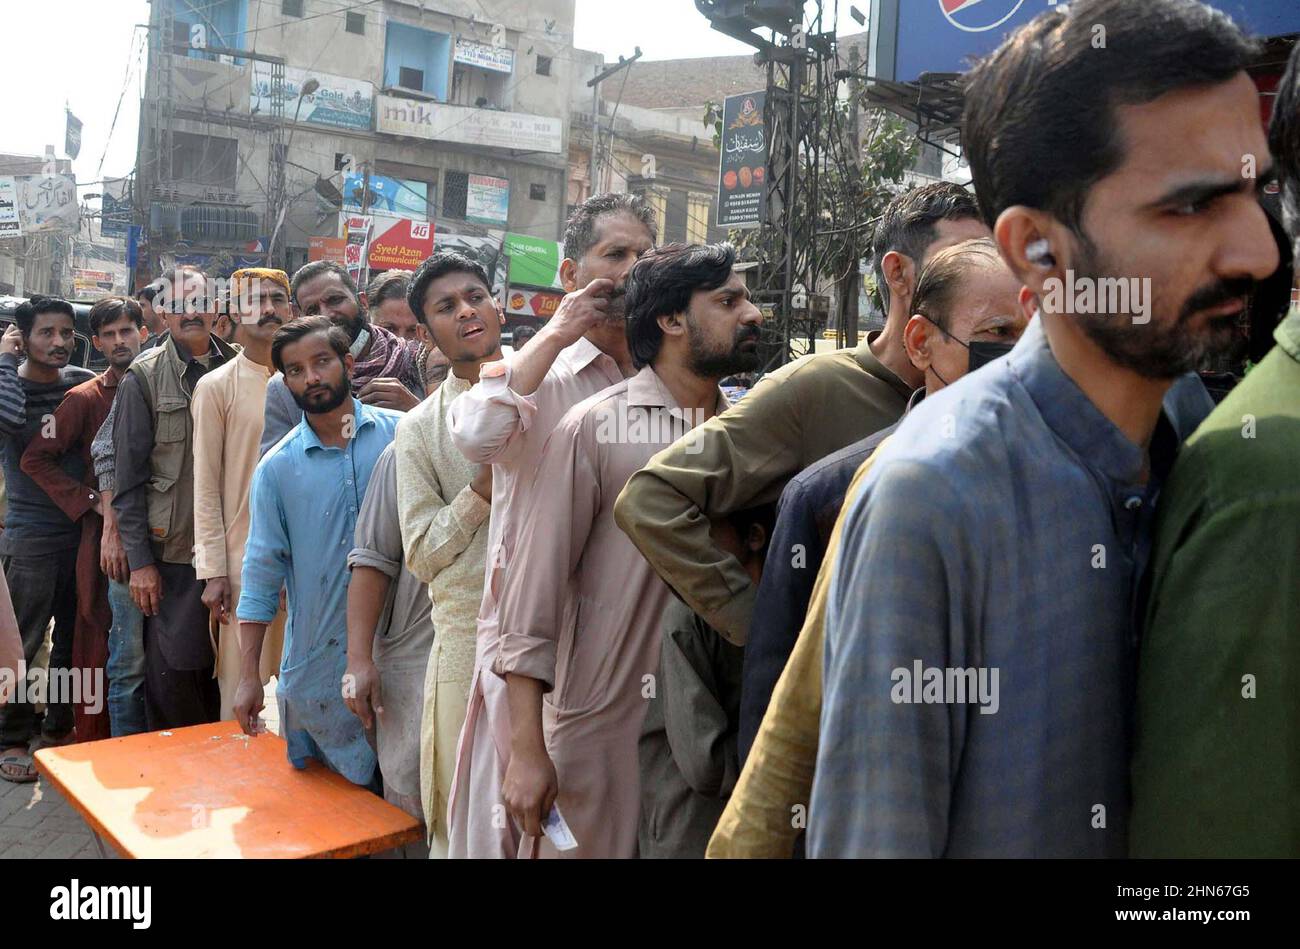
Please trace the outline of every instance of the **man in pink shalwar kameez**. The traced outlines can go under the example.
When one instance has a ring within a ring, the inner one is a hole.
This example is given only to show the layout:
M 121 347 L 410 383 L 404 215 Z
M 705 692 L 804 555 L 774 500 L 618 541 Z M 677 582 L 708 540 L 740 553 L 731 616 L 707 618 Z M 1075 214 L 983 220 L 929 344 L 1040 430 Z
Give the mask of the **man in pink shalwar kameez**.
M 728 406 L 717 385 L 724 374 L 756 368 L 761 315 L 734 269 L 734 248 L 724 244 L 701 247 L 673 245 L 651 252 L 635 265 L 627 282 L 627 341 L 640 372 L 573 407 L 548 439 L 534 480 L 528 517 L 509 560 L 499 606 L 499 645 L 491 669 L 507 683 L 511 724 L 510 756 L 502 791 L 509 812 L 525 829 L 520 856 L 636 857 L 641 797 L 638 743 L 659 660 L 662 613 L 673 594 L 614 521 L 614 503 L 629 478 L 658 452 Z M 559 852 L 550 840 L 537 838 L 554 804 L 577 842 L 576 848 Z
M 483 600 L 479 615 L 476 664 L 448 805 L 449 857 L 516 857 L 521 832 L 508 816 L 500 793 L 510 752 L 510 728 L 504 681 L 489 671 L 498 645 L 498 609 L 505 569 L 511 559 L 520 528 L 531 512 L 527 496 L 546 438 L 573 405 L 634 373 L 624 331 L 623 284 L 633 263 L 655 243 L 655 226 L 652 212 L 639 197 L 613 194 L 593 197 L 576 209 L 566 227 L 561 279 L 569 295 L 524 352 L 482 367 L 478 384 L 454 400 L 447 414 L 452 440 L 471 462 L 493 465 L 492 509 Z

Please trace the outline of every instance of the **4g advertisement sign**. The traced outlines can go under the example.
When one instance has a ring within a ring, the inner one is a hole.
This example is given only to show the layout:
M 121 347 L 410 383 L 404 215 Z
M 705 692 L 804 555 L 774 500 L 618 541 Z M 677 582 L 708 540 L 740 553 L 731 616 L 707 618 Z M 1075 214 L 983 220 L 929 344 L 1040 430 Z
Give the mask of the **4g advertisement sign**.
M 717 226 L 729 228 L 754 228 L 761 225 L 763 218 L 768 158 L 767 130 L 764 119 L 765 92 L 761 91 L 728 97 L 724 103 L 717 213 Z

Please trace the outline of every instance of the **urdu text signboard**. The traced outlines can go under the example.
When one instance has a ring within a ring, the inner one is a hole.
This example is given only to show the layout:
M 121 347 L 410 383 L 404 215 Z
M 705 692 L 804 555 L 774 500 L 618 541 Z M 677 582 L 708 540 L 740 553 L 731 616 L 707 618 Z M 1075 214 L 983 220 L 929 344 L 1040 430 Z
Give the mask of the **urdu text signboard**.
M 11 176 L 0 176 L 0 239 L 17 238 L 22 237 L 22 227 L 19 215 L 17 189 L 16 180 Z
M 410 100 L 381 94 L 376 97 L 376 132 L 433 140 L 498 148 L 559 154 L 563 149 L 563 121 L 559 118 Z
M 499 47 L 458 38 L 455 46 L 454 61 L 462 64 L 479 67 L 488 70 L 510 74 L 514 69 L 514 50 L 506 46 Z
M 716 226 L 730 228 L 754 228 L 762 225 L 768 158 L 767 130 L 764 119 L 765 92 L 760 91 L 727 97 L 724 103 Z

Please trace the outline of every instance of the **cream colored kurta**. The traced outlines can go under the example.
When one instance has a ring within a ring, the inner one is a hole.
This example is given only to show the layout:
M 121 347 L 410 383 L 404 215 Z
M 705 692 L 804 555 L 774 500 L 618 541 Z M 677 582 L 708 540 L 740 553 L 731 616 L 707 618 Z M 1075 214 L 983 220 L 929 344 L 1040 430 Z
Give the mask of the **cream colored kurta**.
M 259 445 L 263 429 L 266 386 L 274 370 L 256 363 L 240 352 L 235 358 L 200 378 L 192 398 L 194 470 L 195 563 L 198 580 L 226 576 L 231 589 L 231 623 L 212 626 L 222 720 L 233 719 L 233 701 L 240 675 L 238 626 L 232 617 L 240 596 L 242 563 L 249 530 L 249 495 L 253 473 L 259 459 Z M 267 631 L 262 651 L 260 671 L 264 685 L 279 667 L 283 641 L 284 615 L 280 612 Z
M 520 833 L 506 816 L 500 790 L 509 758 L 510 735 L 505 682 L 488 669 L 498 651 L 497 612 L 505 565 L 509 563 L 519 529 L 531 514 L 528 499 L 534 474 L 547 438 L 570 408 L 623 378 L 616 362 L 584 338 L 562 351 L 534 394 L 522 397 L 509 388 L 509 360 L 483 366 L 479 383 L 452 402 L 447 418 L 454 443 L 472 462 L 493 464 L 493 497 L 484 590 L 477 623 L 476 667 L 464 728 L 458 745 L 456 772 L 448 808 L 452 857 L 517 857 Z
M 447 813 L 449 791 L 454 775 L 457 743 L 464 720 L 474 669 L 477 613 L 481 602 L 491 506 L 469 487 L 478 466 L 468 461 L 452 443 L 446 420 L 447 407 L 456 396 L 469 389 L 471 383 L 452 375 L 398 424 L 396 435 L 398 505 L 407 570 L 428 585 L 435 635 L 426 670 L 420 741 L 420 793 L 428 831 L 431 857 L 444 857 L 448 854 Z
M 559 792 L 556 803 L 579 847 L 560 854 L 545 838 L 536 845 L 540 857 L 635 858 L 641 801 L 638 742 L 659 663 L 662 615 L 673 594 L 614 521 L 613 506 L 628 479 L 654 456 L 692 428 L 654 371 L 649 367 L 571 409 L 550 437 L 536 473 L 529 515 L 507 569 L 499 612 L 500 641 L 492 672 L 526 675 L 553 686 L 543 706 L 547 750 L 556 768 Z M 532 852 L 533 841 L 525 839 L 520 856 Z M 715 412 L 727 408 L 720 392 Z

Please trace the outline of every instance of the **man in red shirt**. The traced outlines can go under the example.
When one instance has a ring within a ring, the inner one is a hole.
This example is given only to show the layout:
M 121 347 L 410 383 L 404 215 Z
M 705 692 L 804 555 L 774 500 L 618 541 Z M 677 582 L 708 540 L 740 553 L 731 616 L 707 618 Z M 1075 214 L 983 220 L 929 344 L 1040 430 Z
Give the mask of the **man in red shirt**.
M 82 532 L 77 554 L 76 577 L 78 610 L 74 628 L 72 667 L 78 671 L 84 689 L 73 709 L 77 739 L 83 741 L 110 737 L 104 669 L 108 654 L 108 632 L 113 617 L 108 602 L 107 579 L 100 569 L 100 543 L 105 519 L 114 517 L 111 505 L 105 502 L 99 491 L 90 455 L 91 442 L 108 414 L 123 375 L 148 335 L 140 305 L 129 297 L 106 297 L 94 305 L 89 315 L 93 344 L 107 359 L 110 367 L 103 373 L 70 389 L 56 410 L 51 424 L 43 427 L 26 448 L 19 466 L 72 521 L 81 523 Z M 64 461 L 78 459 L 84 473 L 79 480 L 67 472 L 77 467 Z M 84 670 L 92 670 L 93 684 L 87 683 Z

